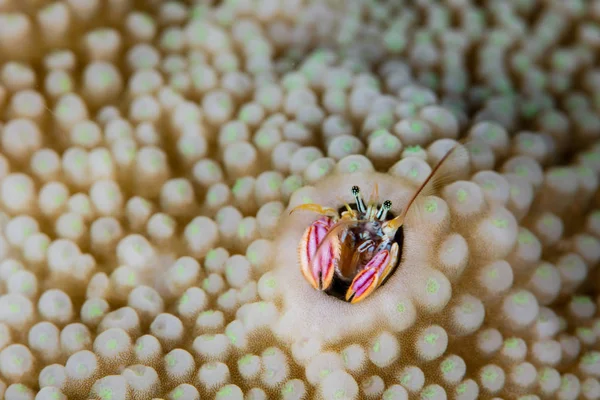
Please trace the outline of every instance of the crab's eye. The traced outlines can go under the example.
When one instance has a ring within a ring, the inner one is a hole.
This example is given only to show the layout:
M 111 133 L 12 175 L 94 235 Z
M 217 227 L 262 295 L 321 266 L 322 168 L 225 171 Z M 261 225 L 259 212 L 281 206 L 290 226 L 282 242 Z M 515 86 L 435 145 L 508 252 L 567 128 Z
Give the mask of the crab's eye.
M 390 200 L 385 200 L 378 212 L 376 216 L 376 218 L 382 221 L 386 218 L 388 211 L 391 209 L 392 203 Z
M 361 196 L 360 195 L 360 190 L 358 186 L 353 186 L 352 188 L 352 192 L 356 202 L 357 210 L 361 213 L 365 213 L 367 210 L 366 206 Z

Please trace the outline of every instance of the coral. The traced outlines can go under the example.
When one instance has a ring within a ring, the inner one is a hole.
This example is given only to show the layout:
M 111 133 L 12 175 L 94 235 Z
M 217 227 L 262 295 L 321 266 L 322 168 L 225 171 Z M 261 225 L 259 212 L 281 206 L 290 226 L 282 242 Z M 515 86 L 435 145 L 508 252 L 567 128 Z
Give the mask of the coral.
M 600 1 L 434 1 L 242 0 L 207 1 L 59 0 L 53 2 L 0 0 L 0 398 L 33 400 L 56 399 L 381 399 L 600 399 L 600 321 L 597 266 L 600 260 L 600 69 Z M 317 217 L 308 211 L 289 213 L 295 206 L 309 202 L 335 208 L 354 202 L 350 189 L 355 184 L 369 194 L 377 184 L 379 200 L 392 200 L 392 214 L 398 215 L 445 154 L 456 145 L 460 151 L 446 163 L 452 173 L 442 174 L 436 191 L 420 196 L 404 221 L 400 263 L 387 281 L 364 300 L 353 305 L 313 289 L 300 272 L 297 251 L 302 234 Z

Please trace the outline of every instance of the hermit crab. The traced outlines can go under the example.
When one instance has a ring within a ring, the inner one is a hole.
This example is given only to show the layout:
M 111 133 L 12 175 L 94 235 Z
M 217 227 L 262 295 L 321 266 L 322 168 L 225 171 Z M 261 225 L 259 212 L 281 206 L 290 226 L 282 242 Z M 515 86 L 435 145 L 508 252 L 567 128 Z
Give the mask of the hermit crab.
M 391 213 L 392 202 L 387 199 L 378 205 L 378 188 L 375 186 L 367 204 L 365 204 L 358 186 L 353 186 L 351 190 L 355 203 L 351 205 L 344 203 L 340 210 L 311 203 L 297 206 L 290 213 L 300 210 L 315 212 L 322 215 L 306 229 L 298 246 L 299 261 L 302 274 L 311 286 L 318 290 L 351 303 L 358 303 L 366 298 L 384 283 L 400 262 L 403 239 L 403 226 L 407 213 L 415 204 L 420 195 L 431 194 L 439 184 L 444 176 L 440 168 L 460 145 L 454 145 L 440 160 L 425 180 L 414 193 L 403 210 L 397 217 Z

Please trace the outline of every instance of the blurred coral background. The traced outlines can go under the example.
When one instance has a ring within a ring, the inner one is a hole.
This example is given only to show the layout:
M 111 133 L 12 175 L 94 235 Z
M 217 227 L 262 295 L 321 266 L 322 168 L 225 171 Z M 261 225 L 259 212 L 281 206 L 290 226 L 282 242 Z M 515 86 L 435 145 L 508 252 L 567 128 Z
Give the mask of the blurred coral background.
M 600 283 L 597 268 L 600 258 L 600 0 L 223 0 L 0 0 L 0 397 L 7 400 L 386 399 L 559 399 L 600 399 Z M 302 233 L 317 216 L 303 211 L 289 215 L 291 208 L 309 201 L 336 208 L 352 200 L 350 188 L 357 184 L 367 194 L 376 183 L 382 199 L 391 199 L 397 215 L 444 154 L 458 143 L 468 156 L 452 161 L 460 173 L 406 220 L 401 262 L 389 281 L 361 303 L 350 304 L 313 289 L 300 273 L 297 250 Z

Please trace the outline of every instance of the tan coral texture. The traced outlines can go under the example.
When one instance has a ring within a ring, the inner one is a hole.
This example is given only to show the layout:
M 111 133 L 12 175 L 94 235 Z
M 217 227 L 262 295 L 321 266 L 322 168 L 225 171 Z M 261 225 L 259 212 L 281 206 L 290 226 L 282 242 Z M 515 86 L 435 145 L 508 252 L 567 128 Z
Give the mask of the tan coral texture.
M 0 0 L 0 397 L 9 400 L 206 400 L 324 399 L 600 400 L 600 98 L 600 0 Z M 304 232 L 319 215 L 306 211 L 290 212 L 296 205 L 315 203 L 336 209 L 354 201 L 350 188 L 356 184 L 367 196 L 377 184 L 380 200 L 390 199 L 396 216 L 450 148 L 462 150 L 444 164 L 453 169 L 432 192 L 420 196 L 404 221 L 400 263 L 385 284 L 354 305 L 313 288 L 301 273 L 297 250 Z

